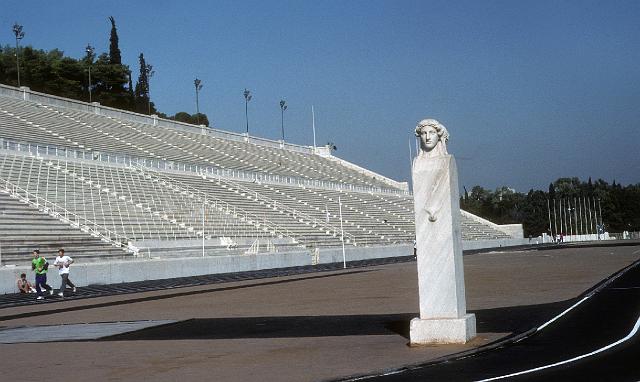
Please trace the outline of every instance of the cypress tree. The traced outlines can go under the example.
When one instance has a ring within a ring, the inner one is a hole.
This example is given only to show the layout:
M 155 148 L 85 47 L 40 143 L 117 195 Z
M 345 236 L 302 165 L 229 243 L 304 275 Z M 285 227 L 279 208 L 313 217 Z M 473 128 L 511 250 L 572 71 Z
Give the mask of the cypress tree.
M 153 74 L 152 65 L 146 63 L 143 53 L 140 53 L 139 58 L 139 75 L 134 94 L 137 112 L 151 113 L 155 111 L 155 109 L 150 101 L 149 80 Z
M 135 89 L 135 96 L 141 98 L 148 97 L 148 80 L 147 69 L 148 69 L 143 53 L 140 53 L 139 58 L 139 74 L 137 83 Z
M 110 59 L 110 63 L 120 65 L 122 64 L 121 59 L 121 53 L 118 44 L 119 44 L 119 40 L 115 23 L 115 20 L 113 16 L 110 16 L 109 19 L 112 25 L 110 37 L 110 48 L 109 53 Z
M 109 54 L 99 56 L 95 66 L 96 76 L 96 97 L 99 102 L 104 105 L 129 110 L 133 109 L 133 101 L 127 88 L 129 68 L 121 63 L 121 53 L 118 44 L 119 40 L 114 19 L 111 15 L 108 20 L 111 22 L 110 45 Z
M 149 68 L 144 58 L 144 54 L 140 53 L 138 57 L 140 64 L 140 74 L 138 74 L 138 82 L 136 82 L 136 86 L 135 90 L 134 95 L 136 102 L 136 111 L 140 113 L 146 111 L 147 103 L 149 100 L 149 78 L 148 74 Z

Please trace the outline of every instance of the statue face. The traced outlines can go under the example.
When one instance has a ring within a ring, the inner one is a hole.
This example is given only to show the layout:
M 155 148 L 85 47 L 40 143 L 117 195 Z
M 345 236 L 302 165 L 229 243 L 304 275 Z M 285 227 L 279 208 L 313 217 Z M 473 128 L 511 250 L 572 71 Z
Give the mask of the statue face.
M 420 131 L 419 137 L 422 150 L 428 152 L 434 149 L 439 141 L 439 137 L 437 131 L 434 127 L 430 126 L 424 126 Z

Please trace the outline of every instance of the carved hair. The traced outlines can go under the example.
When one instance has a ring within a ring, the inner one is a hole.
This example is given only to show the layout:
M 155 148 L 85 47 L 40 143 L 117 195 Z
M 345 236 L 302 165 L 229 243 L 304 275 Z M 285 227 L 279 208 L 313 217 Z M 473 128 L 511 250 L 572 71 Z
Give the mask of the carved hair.
M 415 136 L 419 136 L 423 129 L 427 127 L 433 127 L 436 131 L 438 135 L 440 141 L 444 142 L 444 143 L 448 142 L 449 138 L 449 134 L 445 126 L 441 124 L 441 123 L 434 119 L 426 119 L 419 121 L 415 130 Z

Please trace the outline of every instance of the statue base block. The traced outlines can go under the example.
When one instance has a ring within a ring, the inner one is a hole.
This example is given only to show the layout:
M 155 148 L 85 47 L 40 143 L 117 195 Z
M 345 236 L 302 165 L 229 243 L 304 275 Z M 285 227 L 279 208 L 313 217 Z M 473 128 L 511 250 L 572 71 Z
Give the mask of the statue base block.
M 460 344 L 465 343 L 476 336 L 476 322 L 474 314 L 467 314 L 460 318 L 423 319 L 417 318 L 412 319 L 410 323 L 410 341 L 411 345 L 446 344 Z

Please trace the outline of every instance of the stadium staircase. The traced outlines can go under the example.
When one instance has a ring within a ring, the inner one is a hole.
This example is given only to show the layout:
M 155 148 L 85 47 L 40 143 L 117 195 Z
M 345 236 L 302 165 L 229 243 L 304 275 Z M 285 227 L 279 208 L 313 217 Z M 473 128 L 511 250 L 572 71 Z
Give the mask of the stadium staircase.
M 0 238 L 0 257 L 4 263 L 10 263 L 23 262 L 31 258 L 31 254 L 34 249 L 39 249 L 42 255 L 51 258 L 55 257 L 59 248 L 64 248 L 67 253 L 73 256 L 82 258 L 121 259 L 131 255 L 130 251 L 114 242 L 99 237 L 88 230 L 73 225 L 61 215 L 55 216 L 53 212 L 50 216 L 43 205 L 38 206 L 34 201 L 24 197 L 24 194 L 9 192 L 5 189 L 0 189 L 0 230 L 3 234 Z

